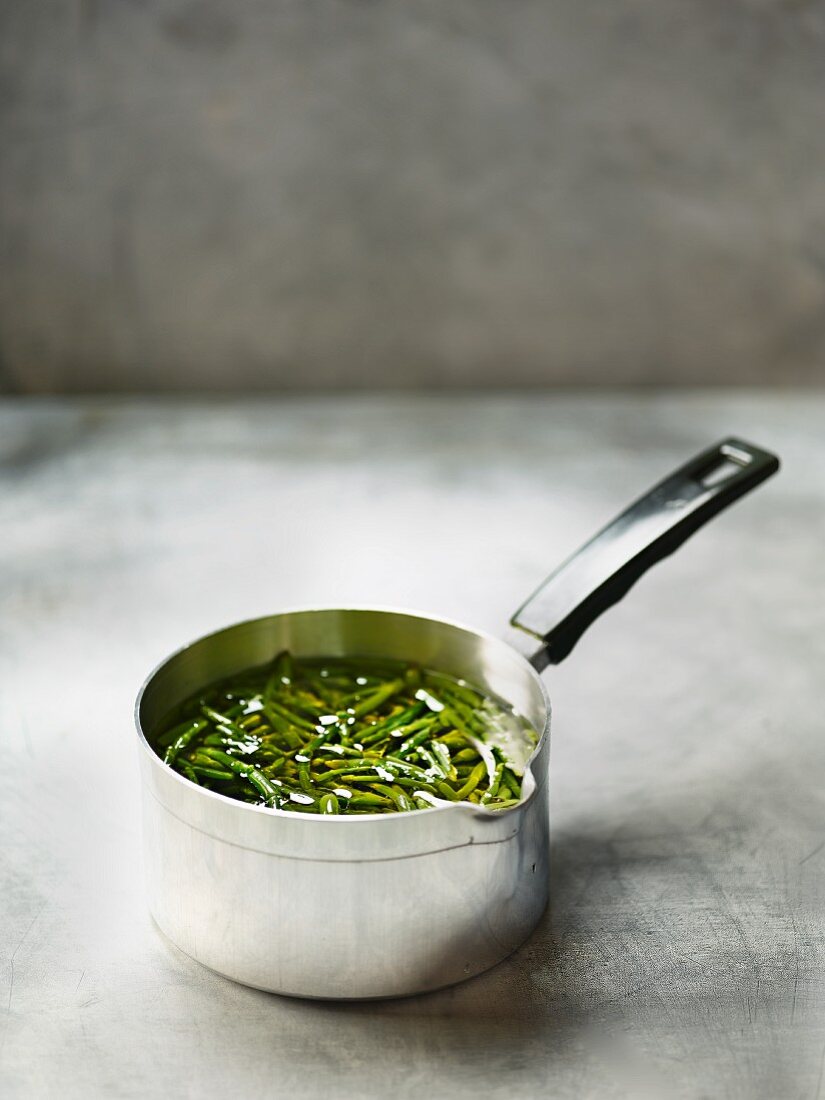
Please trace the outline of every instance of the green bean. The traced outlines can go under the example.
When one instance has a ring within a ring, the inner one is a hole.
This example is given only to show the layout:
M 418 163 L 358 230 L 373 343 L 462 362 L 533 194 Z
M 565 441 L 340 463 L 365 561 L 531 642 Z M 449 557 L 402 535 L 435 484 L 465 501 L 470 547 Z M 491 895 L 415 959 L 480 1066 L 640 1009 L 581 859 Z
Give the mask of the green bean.
M 276 733 L 281 735 L 287 743 L 290 748 L 298 748 L 302 743 L 300 732 L 289 723 L 289 721 L 271 707 L 270 704 L 264 704 L 264 712 Z
M 433 740 L 429 746 L 429 750 L 438 763 L 445 778 L 455 781 L 457 778 L 457 773 L 452 761 L 448 746 L 437 740 Z
M 415 719 L 425 707 L 424 703 L 419 702 L 396 715 L 371 727 L 369 733 L 365 736 L 361 736 L 360 740 L 363 745 L 372 743 L 388 737 L 394 733 L 397 735 L 400 730 Z
M 449 685 L 442 683 L 439 687 L 441 697 L 440 701 L 444 704 L 444 710 L 458 728 L 465 726 L 474 732 L 483 734 L 485 730 L 483 722 L 479 717 L 479 708 L 483 701 L 482 697 L 455 683 Z
M 398 810 L 403 812 L 412 809 L 412 804 L 408 796 L 400 787 L 394 786 L 388 786 L 384 784 L 376 783 L 372 785 L 373 789 L 379 793 L 384 795 L 395 803 Z
M 179 752 L 189 744 L 200 731 L 209 724 L 204 721 L 194 721 L 190 728 L 179 735 L 173 743 L 167 750 L 164 757 L 164 763 L 169 764 L 173 764 Z
M 181 772 L 189 779 L 196 784 L 200 784 L 195 770 L 190 763 L 185 760 L 180 760 L 178 766 Z
M 232 703 L 228 706 L 225 705 L 231 698 L 227 695 L 222 696 L 223 701 L 210 697 L 200 699 L 200 707 L 208 705 L 210 706 L 214 703 L 218 703 L 222 708 L 222 714 L 225 719 L 232 720 L 243 714 L 243 706 L 238 703 Z
M 355 782 L 369 782 L 380 778 L 374 768 L 365 768 L 352 770 L 339 770 L 321 774 L 316 773 L 313 777 L 316 784 L 326 787 L 331 783 L 344 784 Z
M 273 693 L 285 684 L 290 684 L 292 677 L 292 658 L 288 651 L 283 651 L 273 660 L 270 675 L 266 682 L 264 693 L 265 698 L 269 699 Z
M 161 747 L 167 746 L 174 741 L 180 736 L 191 729 L 193 723 L 198 724 L 201 729 L 205 727 L 206 723 L 202 720 L 197 720 L 190 717 L 176 725 L 156 738 L 156 744 Z
M 288 699 L 290 709 L 300 717 L 302 717 L 311 724 L 315 724 L 319 715 L 327 712 L 327 706 L 324 701 L 305 692 L 293 692 Z
M 327 738 L 330 735 L 326 732 L 317 736 L 307 743 L 301 751 L 298 770 L 299 780 L 303 789 L 309 793 L 312 793 L 312 787 L 309 772 L 314 752 Z M 298 760 L 299 754 L 296 754 L 295 759 Z
M 404 680 L 398 679 L 387 682 L 352 708 L 353 716 L 357 719 L 375 711 L 386 702 L 400 691 L 404 684 Z
M 393 756 L 385 756 L 384 760 L 391 768 L 400 770 L 402 774 L 419 778 L 425 781 L 429 781 L 432 777 L 428 771 L 415 764 L 411 763 L 408 759 L 403 759 Z
M 420 745 L 416 751 L 420 759 L 427 763 L 429 770 L 443 779 L 449 778 L 449 768 L 445 768 L 441 761 L 437 759 L 433 751 L 428 747 L 424 745 Z
M 492 781 L 487 791 L 483 795 L 481 800 L 483 804 L 487 804 L 494 799 L 498 792 L 500 786 L 505 765 L 499 762 L 495 770 Z
M 470 793 L 475 790 L 478 785 L 487 773 L 486 765 L 483 761 L 475 766 L 468 779 L 462 787 L 456 794 L 456 800 L 461 801 L 466 800 Z
M 440 797 L 435 787 L 432 783 L 423 781 L 419 779 L 408 778 L 404 777 L 396 777 L 394 781 L 394 785 L 400 786 L 414 791 L 419 790 L 423 790 L 436 796 Z
M 368 792 L 359 792 L 351 797 L 348 801 L 348 806 L 357 807 L 392 807 L 393 803 L 391 799 L 372 794 Z
M 206 746 L 224 748 L 230 748 L 246 754 L 259 748 L 257 740 L 249 737 L 241 741 L 229 735 L 223 735 L 220 733 L 214 733 L 203 738 L 202 744 Z
M 279 715 L 289 723 L 302 729 L 315 732 L 315 725 L 309 720 L 301 716 L 297 715 L 282 704 L 270 698 L 264 708 L 266 714 L 272 713 Z
M 415 749 L 425 741 L 430 739 L 433 734 L 433 725 L 438 720 L 436 714 L 430 717 L 421 719 L 407 727 L 405 732 L 408 733 L 415 731 L 413 736 L 408 737 L 397 750 L 398 755 L 404 756 Z
M 430 675 L 427 679 L 433 684 L 435 692 L 440 692 L 443 698 L 460 705 L 474 714 L 484 702 L 484 696 L 465 683 L 438 674 L 434 676 Z
M 213 748 L 204 748 L 204 753 L 221 763 L 228 769 L 243 778 L 248 780 L 267 800 L 275 798 L 277 794 L 277 790 L 266 776 L 255 766 Z
M 308 805 L 302 804 L 287 800 L 282 801 L 276 801 L 273 808 L 294 813 L 300 813 L 315 814 L 319 812 L 317 804 Z
M 364 769 L 347 773 L 336 773 L 332 777 L 337 784 L 343 784 L 344 786 L 370 784 L 381 781 L 381 777 L 376 773 L 374 769 Z M 325 776 L 323 781 L 325 785 L 329 782 L 329 777 Z
M 436 792 L 441 795 L 441 797 L 449 801 L 460 801 L 459 794 L 447 783 L 442 781 L 435 784 Z
M 438 740 L 451 749 L 460 751 L 468 747 L 474 752 L 470 735 L 465 732 L 455 729 L 451 724 L 449 720 L 449 716 L 445 716 L 443 711 L 442 716 L 445 727 L 449 731 L 438 735 Z
M 506 787 L 511 797 L 518 800 L 521 795 L 520 784 L 517 777 L 509 767 L 504 771 L 502 782 L 502 788 Z
M 486 740 L 495 725 L 498 705 L 469 685 L 392 660 L 320 658 L 296 661 L 284 650 L 266 668 L 254 669 L 203 689 L 178 706 L 151 741 L 161 756 L 188 780 L 245 802 L 306 814 L 410 812 L 457 800 L 489 808 L 519 803 L 522 781 L 500 749 Z M 516 727 L 528 752 L 535 744 L 535 733 L 520 719 Z
M 218 711 L 208 705 L 204 705 L 201 709 L 204 716 L 210 720 L 221 729 L 222 728 L 233 733 L 242 741 L 247 737 L 246 731 L 225 714 Z
M 208 778 L 225 781 L 228 780 L 234 780 L 235 776 L 233 772 L 221 769 L 207 767 L 200 764 L 192 764 L 191 767 L 196 774 Z

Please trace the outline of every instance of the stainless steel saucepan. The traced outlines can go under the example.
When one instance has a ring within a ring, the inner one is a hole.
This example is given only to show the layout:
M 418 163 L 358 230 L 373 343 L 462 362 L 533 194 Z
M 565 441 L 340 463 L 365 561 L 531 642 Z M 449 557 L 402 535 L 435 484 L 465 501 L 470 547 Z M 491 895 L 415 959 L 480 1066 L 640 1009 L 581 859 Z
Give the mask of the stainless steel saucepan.
M 311 998 L 359 999 L 401 996 L 446 986 L 490 968 L 521 944 L 538 922 L 548 902 L 548 771 L 550 703 L 539 673 L 566 656 L 587 627 L 652 565 L 669 554 L 711 517 L 778 470 L 778 458 L 739 439 L 729 439 L 694 458 L 636 502 L 551 575 L 511 619 L 510 644 L 456 623 L 396 610 L 341 608 L 288 611 L 233 625 L 195 641 L 165 660 L 144 683 L 135 705 L 142 774 L 146 872 L 150 910 L 162 931 L 187 954 L 228 978 L 269 991 Z M 541 735 L 525 775 L 522 802 L 498 812 L 462 802 L 414 812 L 353 816 L 314 816 L 250 805 L 195 786 L 163 763 L 147 742 L 169 710 L 209 682 L 267 662 L 284 648 L 299 656 L 385 656 L 411 662 L 464 679 L 510 703 Z

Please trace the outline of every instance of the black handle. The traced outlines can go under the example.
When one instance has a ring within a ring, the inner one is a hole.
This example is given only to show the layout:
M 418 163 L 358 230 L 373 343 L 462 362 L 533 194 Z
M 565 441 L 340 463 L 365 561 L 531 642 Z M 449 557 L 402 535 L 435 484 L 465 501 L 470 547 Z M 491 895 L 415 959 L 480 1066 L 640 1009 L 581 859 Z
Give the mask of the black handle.
M 619 601 L 648 569 L 678 548 L 687 538 L 718 513 L 776 472 L 780 466 L 777 456 L 736 438 L 730 438 L 696 456 L 644 495 L 560 566 L 512 617 L 511 624 L 541 640 L 543 644 L 531 661 L 539 670 L 559 662 L 568 655 L 588 626 L 608 608 Z

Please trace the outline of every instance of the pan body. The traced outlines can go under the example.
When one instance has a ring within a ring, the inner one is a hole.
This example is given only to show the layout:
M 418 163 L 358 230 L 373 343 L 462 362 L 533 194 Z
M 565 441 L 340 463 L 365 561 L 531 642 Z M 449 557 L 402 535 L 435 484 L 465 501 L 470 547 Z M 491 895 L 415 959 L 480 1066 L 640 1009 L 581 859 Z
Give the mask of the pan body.
M 145 866 L 150 911 L 159 927 L 180 949 L 210 968 L 241 983 L 279 993 L 310 998 L 363 999 L 408 995 L 449 985 L 490 968 L 519 946 L 535 926 L 547 905 L 549 704 L 541 680 L 527 660 L 502 641 L 451 622 L 398 611 L 367 609 L 315 609 L 286 612 L 237 624 L 202 638 L 171 656 L 148 678 L 136 702 L 142 781 Z M 409 813 L 355 816 L 313 816 L 248 805 L 197 787 L 166 766 L 146 742 L 171 708 L 211 681 L 265 663 L 285 647 L 298 656 L 384 656 L 412 662 L 465 679 L 513 705 L 542 736 L 525 778 L 525 799 L 511 810 L 493 812 L 460 804 Z

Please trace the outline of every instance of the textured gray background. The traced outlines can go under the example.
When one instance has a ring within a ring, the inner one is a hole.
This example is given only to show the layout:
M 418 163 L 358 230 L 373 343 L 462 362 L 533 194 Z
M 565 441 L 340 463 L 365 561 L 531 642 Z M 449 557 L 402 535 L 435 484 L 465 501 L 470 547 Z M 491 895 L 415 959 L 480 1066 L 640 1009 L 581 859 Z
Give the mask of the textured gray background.
M 823 380 L 825 342 L 825 7 L 810 0 L 457 0 L 76 0 L 4 0 L 0 6 L 2 89 L 0 113 L 0 388 L 14 390 L 372 386 Z
M 742 394 L 710 397 L 338 399 L 234 403 L 5 402 L 0 405 L 0 1088 L 4 1100 L 271 1097 L 313 1100 L 664 1100 L 818 1100 L 825 1081 L 825 878 L 823 669 L 825 665 L 825 397 Z M 234 620 L 290 606 L 373 602 L 418 608 L 499 632 L 528 590 L 620 507 L 699 448 L 732 430 L 778 450 L 784 471 L 695 536 L 592 627 L 566 662 L 545 674 L 553 698 L 551 907 L 536 933 L 508 962 L 452 990 L 403 1001 L 362 1005 L 299 1002 L 250 990 L 219 978 L 173 949 L 150 923 L 142 890 L 137 762 L 130 708 L 138 685 L 153 664 L 186 640 Z

